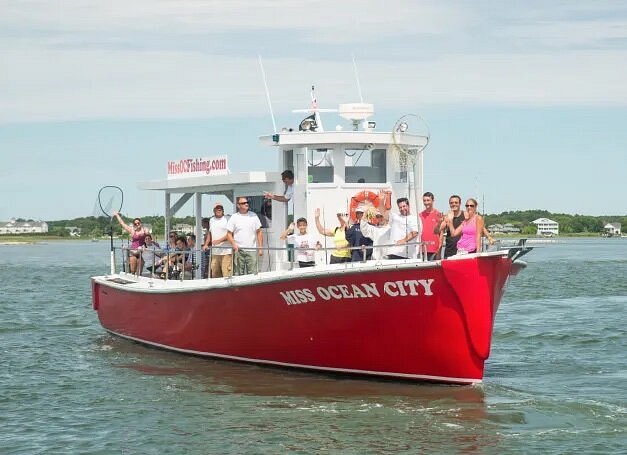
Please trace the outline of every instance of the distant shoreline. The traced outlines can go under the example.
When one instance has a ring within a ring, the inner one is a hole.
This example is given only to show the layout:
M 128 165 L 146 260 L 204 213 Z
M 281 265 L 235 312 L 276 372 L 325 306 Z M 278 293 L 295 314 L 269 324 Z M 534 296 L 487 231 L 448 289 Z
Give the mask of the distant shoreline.
M 43 242 L 70 241 L 93 241 L 89 238 L 73 237 L 45 236 L 46 235 L 31 235 L 22 236 L 12 235 L 4 235 L 0 236 L 0 246 L 9 245 L 21 245 L 34 244 Z M 526 236 L 518 234 L 506 234 L 494 233 L 493 236 L 496 240 L 503 239 L 515 239 L 526 238 L 530 240 L 535 239 L 549 239 L 553 240 L 577 238 L 604 238 L 598 233 L 574 233 L 550 237 L 533 235 Z M 109 241 L 109 236 L 96 239 L 99 241 Z M 119 237 L 114 237 L 114 240 L 119 240 Z
M 35 235 L 30 234 L 22 236 L 12 235 L 0 235 L 0 245 L 32 244 L 50 241 L 92 241 L 89 238 L 73 237 L 48 236 L 44 235 Z M 106 238 L 97 239 L 104 241 L 109 239 L 108 237 Z

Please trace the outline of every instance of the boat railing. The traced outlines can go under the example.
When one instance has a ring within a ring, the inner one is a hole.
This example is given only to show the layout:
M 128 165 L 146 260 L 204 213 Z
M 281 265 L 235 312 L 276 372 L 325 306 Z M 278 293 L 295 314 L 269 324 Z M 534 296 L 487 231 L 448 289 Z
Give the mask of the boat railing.
M 209 270 L 212 256 L 220 250 L 227 250 L 230 255 L 232 273 L 236 272 L 237 261 L 241 259 L 241 251 L 258 257 L 256 263 L 262 262 L 258 258 L 269 258 L 259 267 L 247 272 L 254 274 L 280 270 L 292 270 L 298 267 L 297 256 L 299 252 L 310 251 L 317 255 L 316 265 L 329 264 L 329 255 L 339 249 L 335 247 L 321 247 L 301 248 L 290 245 L 282 247 L 241 248 L 232 255 L 232 246 L 212 246 L 206 250 L 198 249 L 175 250 L 166 248 L 132 248 L 128 246 L 113 247 L 111 274 L 119 272 L 140 276 L 150 276 L 168 279 L 188 280 L 208 277 L 204 270 Z M 360 252 L 361 260 L 341 263 L 346 267 L 350 267 L 350 263 L 360 262 L 364 263 L 372 259 L 376 260 L 384 257 L 387 249 L 391 247 L 398 247 L 398 244 L 379 244 L 375 245 L 340 248 L 344 250 Z M 408 244 L 412 249 L 416 247 L 416 254 L 410 256 L 426 262 L 428 242 L 413 242 Z M 135 262 L 135 267 L 131 269 L 131 262 Z
M 163 248 L 132 248 L 128 245 L 113 248 L 111 273 L 118 271 L 128 274 L 182 280 L 209 278 L 212 256 L 223 250 L 227 250 L 231 262 L 230 267 L 231 273 L 237 275 L 239 270 L 238 261 L 243 260 L 241 252 L 257 257 L 251 270 L 244 270 L 242 274 L 254 274 L 282 270 L 292 270 L 298 267 L 297 256 L 299 252 L 312 251 L 316 257 L 315 265 L 329 265 L 330 254 L 339 250 L 335 246 L 325 247 L 321 246 L 301 248 L 290 245 L 278 247 L 264 246 L 260 248 L 239 248 L 239 252 L 232 254 L 232 246 L 212 246 L 205 250 L 199 248 L 182 250 Z M 338 262 L 347 268 L 352 267 L 350 263 L 384 259 L 388 248 L 400 246 L 393 243 L 341 248 L 351 252 L 360 251 L 361 261 Z M 425 262 L 428 258 L 427 249 L 430 242 L 410 242 L 408 246 L 416 249 L 416 254 L 407 255 Z M 511 248 L 506 245 L 502 245 L 500 239 L 490 244 L 484 241 L 479 251 L 492 251 Z M 131 269 L 131 262 L 135 262 L 135 268 Z M 136 257 L 135 261 L 132 260 L 132 255 Z M 529 248 L 518 248 L 524 250 Z

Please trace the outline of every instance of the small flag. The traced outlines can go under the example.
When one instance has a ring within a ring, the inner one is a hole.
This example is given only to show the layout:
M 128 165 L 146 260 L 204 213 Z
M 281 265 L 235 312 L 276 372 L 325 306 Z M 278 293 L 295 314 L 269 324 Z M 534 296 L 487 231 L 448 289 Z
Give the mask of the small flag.
M 317 108 L 317 99 L 315 93 L 315 88 L 312 84 L 311 91 L 311 96 L 312 104 L 311 106 L 312 110 L 316 110 Z

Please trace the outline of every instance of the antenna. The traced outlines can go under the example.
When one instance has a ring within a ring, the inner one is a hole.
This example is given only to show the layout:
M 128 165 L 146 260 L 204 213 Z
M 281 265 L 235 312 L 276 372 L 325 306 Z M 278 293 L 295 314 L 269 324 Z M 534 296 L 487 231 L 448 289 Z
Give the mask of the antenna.
M 363 99 L 361 87 L 357 69 L 357 67 L 355 58 L 354 53 L 352 55 L 351 53 L 354 70 L 357 85 L 359 97 L 360 97 L 360 102 L 363 103 Z
M 277 133 L 276 121 L 274 116 L 273 111 L 270 95 L 268 87 L 265 73 L 262 61 L 261 55 L 258 55 L 259 62 L 260 68 L 262 75 L 263 80 L 268 104 L 273 125 L 274 134 L 275 133 Z
M 324 131 L 322 125 L 321 119 L 318 110 L 317 99 L 315 93 L 315 87 L 313 84 L 311 87 L 311 109 L 314 113 L 314 117 L 317 127 L 316 129 L 321 132 Z

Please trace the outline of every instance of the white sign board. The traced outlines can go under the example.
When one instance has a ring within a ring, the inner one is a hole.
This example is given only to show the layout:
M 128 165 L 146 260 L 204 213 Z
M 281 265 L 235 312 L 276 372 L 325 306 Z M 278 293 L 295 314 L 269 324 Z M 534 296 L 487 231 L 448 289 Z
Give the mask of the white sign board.
M 176 179 L 193 177 L 225 175 L 229 174 L 228 167 L 228 160 L 226 155 L 221 156 L 198 158 L 187 158 L 174 161 L 168 161 L 167 166 L 167 179 Z

